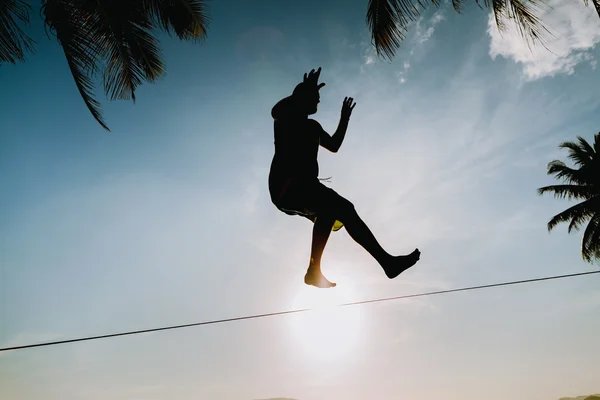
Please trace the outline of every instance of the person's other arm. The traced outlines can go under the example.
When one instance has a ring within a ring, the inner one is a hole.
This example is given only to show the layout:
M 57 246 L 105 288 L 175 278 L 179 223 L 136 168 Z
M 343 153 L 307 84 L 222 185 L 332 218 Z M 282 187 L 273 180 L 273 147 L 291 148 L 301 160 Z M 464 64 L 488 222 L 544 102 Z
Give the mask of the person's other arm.
M 343 103 L 340 120 L 337 128 L 334 134 L 331 137 L 319 124 L 320 132 L 320 145 L 330 151 L 336 153 L 343 143 L 352 111 L 357 103 L 353 103 L 353 98 L 346 97 Z

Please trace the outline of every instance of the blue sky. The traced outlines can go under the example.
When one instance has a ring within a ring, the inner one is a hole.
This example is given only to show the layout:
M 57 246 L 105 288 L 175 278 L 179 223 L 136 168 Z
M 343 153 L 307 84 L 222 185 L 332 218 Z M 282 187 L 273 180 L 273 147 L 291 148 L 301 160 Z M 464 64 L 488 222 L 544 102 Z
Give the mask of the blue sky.
M 210 3 L 211 25 L 207 42 L 197 45 L 163 38 L 167 75 L 159 83 L 140 87 L 137 103 L 103 101 L 104 115 L 113 133 L 104 132 L 84 108 L 56 43 L 46 40 L 38 18 L 31 27 L 39 49 L 23 64 L 1 68 L 0 147 L 0 342 L 0 347 L 290 309 L 596 269 L 579 256 L 580 234 L 567 235 L 565 225 L 548 234 L 545 222 L 570 203 L 537 196 L 536 188 L 555 182 L 545 174 L 548 161 L 566 157 L 557 144 L 580 135 L 590 140 L 600 128 L 600 77 L 595 65 L 599 57 L 600 19 L 576 0 L 558 2 L 544 15 L 555 35 L 550 53 L 538 49 L 532 57 L 511 30 L 501 36 L 490 26 L 487 12 L 472 6 L 459 16 L 447 6 L 426 13 L 412 28 L 393 63 L 375 58 L 364 19 L 367 1 L 288 2 L 246 1 Z M 0 354 L 0 397 L 10 399 L 262 399 L 280 397 L 299 399 L 479 399 L 554 399 L 598 392 L 600 285 L 595 276 L 394 302 L 5 353 Z M 373 260 L 342 231 L 333 234 L 323 259 L 324 273 L 339 284 L 334 290 L 318 291 L 301 283 L 309 253 L 311 224 L 278 212 L 268 199 L 267 176 L 273 150 L 271 107 L 290 92 L 305 72 L 320 65 L 325 83 L 316 117 L 328 131 L 334 132 L 344 95 L 358 101 L 340 153 L 319 152 L 322 177 L 332 176 L 331 186 L 351 200 L 382 243 L 392 254 L 421 249 L 421 262 L 396 280 L 388 281 Z

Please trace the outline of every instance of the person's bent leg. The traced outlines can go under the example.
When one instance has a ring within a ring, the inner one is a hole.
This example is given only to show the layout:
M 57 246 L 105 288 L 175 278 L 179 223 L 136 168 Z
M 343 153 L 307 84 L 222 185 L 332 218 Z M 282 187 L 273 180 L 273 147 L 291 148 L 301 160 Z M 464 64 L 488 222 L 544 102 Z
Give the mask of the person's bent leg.
M 332 230 L 335 220 L 335 219 L 327 215 L 317 216 L 313 227 L 311 251 L 311 256 L 308 269 L 304 279 L 306 284 L 322 288 L 336 287 L 335 283 L 331 282 L 324 277 L 321 271 L 321 260 L 323 252 Z

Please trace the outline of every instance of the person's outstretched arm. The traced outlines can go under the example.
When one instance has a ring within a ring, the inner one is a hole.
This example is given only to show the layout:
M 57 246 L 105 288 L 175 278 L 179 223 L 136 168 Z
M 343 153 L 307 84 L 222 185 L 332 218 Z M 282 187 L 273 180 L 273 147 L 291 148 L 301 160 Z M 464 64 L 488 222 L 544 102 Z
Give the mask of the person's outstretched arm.
M 346 133 L 350 117 L 356 103 L 353 104 L 353 98 L 346 97 L 344 100 L 341 112 L 341 118 L 335 133 L 331 136 L 323 130 L 321 130 L 320 137 L 320 142 L 321 146 L 334 153 L 338 151 L 342 144 Z

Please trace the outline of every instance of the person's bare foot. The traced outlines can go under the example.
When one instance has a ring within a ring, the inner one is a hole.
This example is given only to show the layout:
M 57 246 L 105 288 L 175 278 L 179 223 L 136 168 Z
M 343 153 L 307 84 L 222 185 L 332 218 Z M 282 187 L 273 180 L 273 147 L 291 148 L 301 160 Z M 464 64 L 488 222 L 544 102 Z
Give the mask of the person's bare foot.
M 413 266 L 419 260 L 420 256 L 420 252 L 417 248 L 413 252 L 408 255 L 400 256 L 394 256 L 384 268 L 385 273 L 388 278 L 392 279 L 396 277 L 406 270 Z
M 304 279 L 305 284 L 317 287 L 318 288 L 331 288 L 336 286 L 336 283 L 328 281 L 319 269 L 309 267 L 305 276 Z

